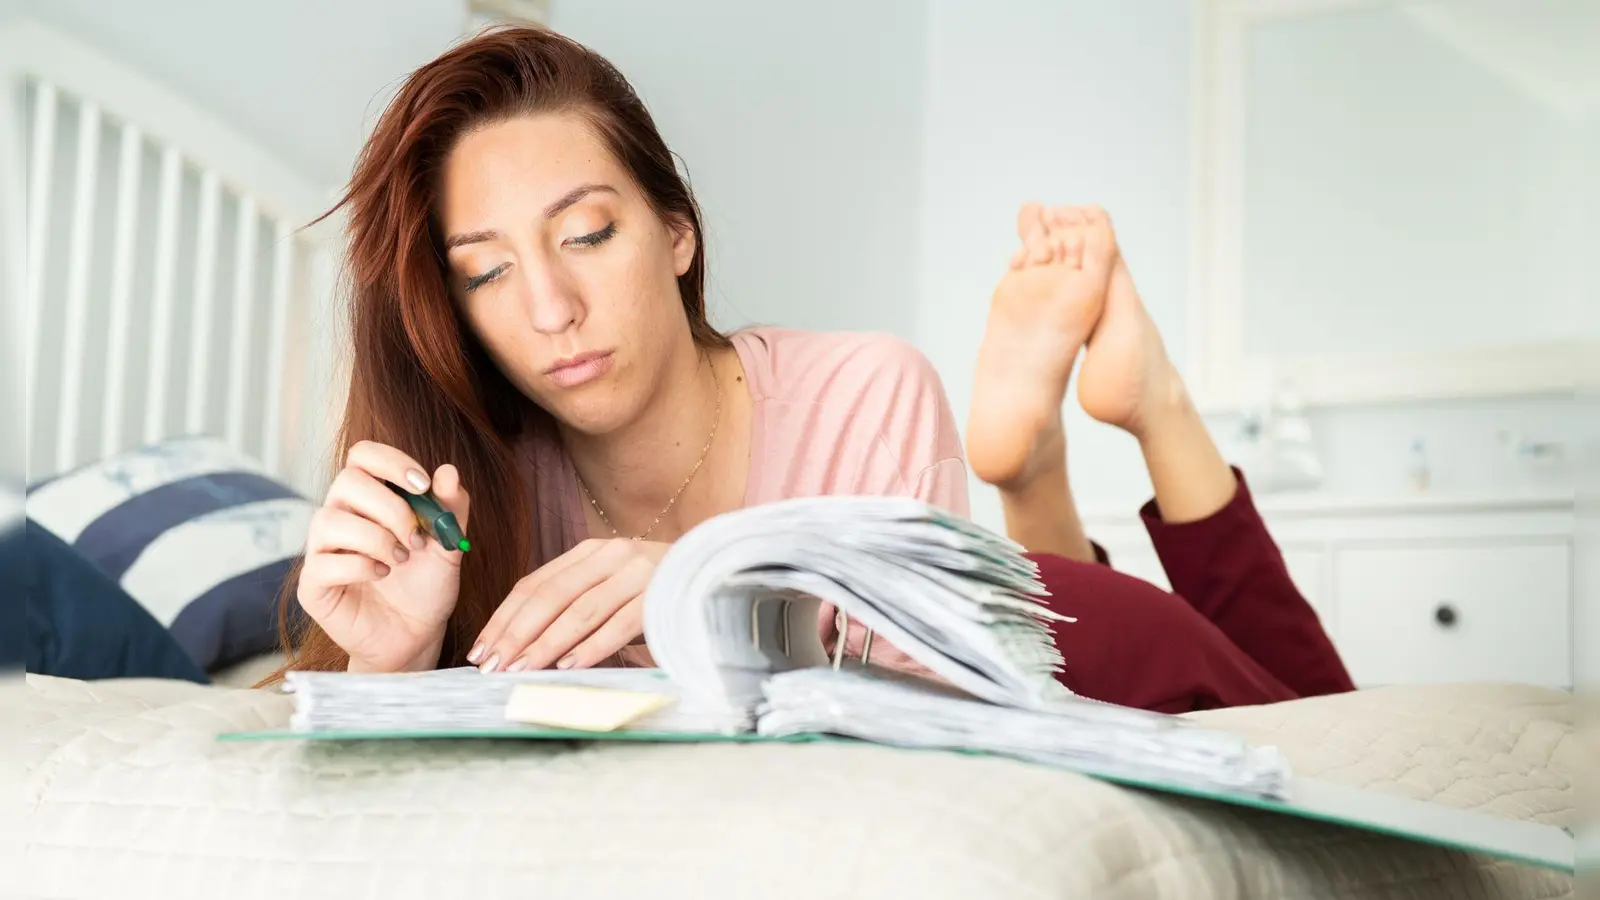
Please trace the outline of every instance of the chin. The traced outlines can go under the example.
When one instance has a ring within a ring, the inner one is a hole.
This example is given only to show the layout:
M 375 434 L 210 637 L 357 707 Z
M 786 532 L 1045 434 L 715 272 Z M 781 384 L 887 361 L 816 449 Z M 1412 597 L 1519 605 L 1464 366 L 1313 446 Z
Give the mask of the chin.
M 604 436 L 622 428 L 637 418 L 638 398 L 630 391 L 607 390 L 609 386 L 595 385 L 593 390 L 574 392 L 565 396 L 559 395 L 543 400 L 540 404 L 565 427 L 589 436 Z

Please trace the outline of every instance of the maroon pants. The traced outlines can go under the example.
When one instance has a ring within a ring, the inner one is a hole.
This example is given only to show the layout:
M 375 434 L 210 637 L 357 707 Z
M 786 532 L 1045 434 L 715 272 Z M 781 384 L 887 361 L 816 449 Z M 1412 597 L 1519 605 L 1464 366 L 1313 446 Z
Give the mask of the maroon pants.
M 1183 524 L 1163 523 L 1153 500 L 1139 512 L 1173 589 L 1172 593 L 1113 569 L 1105 551 L 1096 545 L 1097 563 L 1085 563 L 1047 554 L 1031 554 L 1050 593 L 1049 607 L 1078 621 L 1052 624 L 1055 640 L 1066 662 L 1060 681 L 1077 694 L 1122 705 L 1171 713 L 1274 702 L 1351 690 L 1355 687 L 1314 611 L 1293 584 L 1281 556 L 1257 512 L 1242 474 L 1235 470 L 1239 487 L 1230 503 L 1207 519 Z

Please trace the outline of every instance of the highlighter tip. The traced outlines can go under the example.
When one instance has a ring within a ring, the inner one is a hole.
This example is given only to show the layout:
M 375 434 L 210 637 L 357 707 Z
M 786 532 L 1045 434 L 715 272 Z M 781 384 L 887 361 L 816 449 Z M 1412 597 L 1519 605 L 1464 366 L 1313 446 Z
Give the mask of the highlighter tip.
M 469 541 L 465 539 L 461 539 L 458 544 L 459 549 L 464 552 L 470 550 L 470 545 Z

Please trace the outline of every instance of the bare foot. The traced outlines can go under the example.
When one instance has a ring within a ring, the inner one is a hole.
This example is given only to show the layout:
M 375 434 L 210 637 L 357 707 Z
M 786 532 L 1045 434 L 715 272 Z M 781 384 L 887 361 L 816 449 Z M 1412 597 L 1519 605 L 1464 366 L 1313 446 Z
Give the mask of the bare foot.
M 1103 312 L 1089 337 L 1078 379 L 1079 403 L 1092 418 L 1122 428 L 1141 439 L 1155 412 L 1168 410 L 1182 403 L 1186 397 L 1181 378 L 1171 363 L 1157 329 L 1144 308 L 1124 259 L 1118 250 Z
M 1046 469 L 1065 465 L 1061 409 L 1072 369 L 1081 348 L 1101 317 L 1115 259 L 1115 241 L 1105 212 L 1091 207 L 1064 207 L 1047 210 L 1030 203 L 1019 212 L 1018 231 L 1024 243 L 995 290 L 976 368 L 973 398 L 966 434 L 968 459 L 975 474 L 986 482 L 1005 488 L 1016 488 Z

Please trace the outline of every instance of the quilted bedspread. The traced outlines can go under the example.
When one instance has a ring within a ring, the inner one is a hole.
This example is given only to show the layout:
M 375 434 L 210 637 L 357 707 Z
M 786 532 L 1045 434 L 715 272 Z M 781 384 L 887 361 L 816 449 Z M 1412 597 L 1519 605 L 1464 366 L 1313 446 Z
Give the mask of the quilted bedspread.
M 1126 789 L 1060 770 L 1006 760 L 838 743 L 661 745 L 448 741 L 330 743 L 216 741 L 218 732 L 283 726 L 289 699 L 275 692 L 143 681 L 88 683 L 31 676 L 0 687 L 1 779 L 19 779 L 20 815 L 6 815 L 0 865 L 6 896 L 125 898 L 530 898 L 539 897 L 998 898 L 1557 897 L 1574 893 L 1571 876 L 1263 812 Z M 1570 694 L 1505 685 L 1394 688 L 1195 716 L 1283 749 L 1297 772 L 1555 825 L 1573 824 L 1577 747 Z

